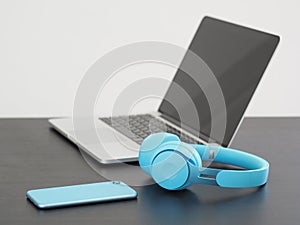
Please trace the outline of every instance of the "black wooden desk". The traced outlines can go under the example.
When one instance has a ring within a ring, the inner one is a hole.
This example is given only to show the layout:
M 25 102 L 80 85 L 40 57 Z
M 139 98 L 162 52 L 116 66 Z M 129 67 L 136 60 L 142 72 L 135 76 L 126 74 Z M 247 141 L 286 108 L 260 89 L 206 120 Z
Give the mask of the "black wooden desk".
M 140 195 L 137 200 L 115 202 L 50 210 L 37 210 L 25 197 L 26 190 L 36 188 L 95 182 L 105 180 L 91 169 L 83 159 L 77 148 L 51 129 L 46 119 L 0 119 L 0 224 L 44 224 L 73 224 L 172 224 L 261 224 L 265 225 L 284 224 L 300 224 L 300 118 L 247 118 L 243 123 L 234 141 L 233 146 L 259 155 L 267 159 L 271 164 L 269 182 L 265 187 L 258 189 L 227 189 L 210 186 L 198 185 L 192 187 L 185 191 L 177 192 L 168 192 L 154 185 L 143 187 L 134 187 Z

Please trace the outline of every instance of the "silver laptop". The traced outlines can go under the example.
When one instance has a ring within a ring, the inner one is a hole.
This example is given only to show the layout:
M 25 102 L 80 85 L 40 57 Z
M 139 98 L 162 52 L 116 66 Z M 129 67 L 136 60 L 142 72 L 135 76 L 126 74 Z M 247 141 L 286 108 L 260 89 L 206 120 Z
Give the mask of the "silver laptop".
M 167 132 L 176 134 L 180 137 L 182 141 L 189 143 L 200 143 L 205 144 L 209 140 L 211 128 L 210 108 L 204 94 L 199 86 L 195 85 L 190 77 L 181 70 L 177 70 L 172 82 L 167 90 L 165 98 L 161 103 L 157 111 L 146 114 L 113 117 L 114 125 L 112 125 L 112 117 L 102 117 L 97 121 L 96 128 L 109 136 L 105 138 L 106 146 L 109 148 L 110 154 L 105 154 L 105 150 L 100 145 L 93 145 L 87 146 L 77 141 L 75 136 L 71 118 L 52 119 L 48 120 L 55 129 L 70 140 L 78 145 L 81 149 L 101 163 L 106 164 L 120 162 L 128 162 L 137 160 L 139 146 L 145 137 L 154 132 Z M 227 121 L 224 139 L 214 141 L 225 147 L 229 146 L 241 122 L 247 107 L 279 42 L 279 37 L 275 35 L 248 28 L 209 17 L 205 17 L 202 21 L 189 47 L 189 49 L 202 58 L 214 73 L 219 83 L 223 93 L 227 112 Z M 185 121 L 184 125 L 181 124 L 179 115 L 189 115 L 189 111 L 192 106 L 187 105 L 183 96 L 177 98 L 170 104 L 166 99 L 170 96 L 176 95 L 173 82 L 180 85 L 189 95 L 197 109 L 201 126 L 197 127 L 192 119 Z M 112 131 L 117 132 L 128 144 L 137 150 L 129 149 L 117 140 Z M 129 119 L 130 132 L 128 132 L 128 117 Z M 181 110 L 179 114 L 177 110 Z

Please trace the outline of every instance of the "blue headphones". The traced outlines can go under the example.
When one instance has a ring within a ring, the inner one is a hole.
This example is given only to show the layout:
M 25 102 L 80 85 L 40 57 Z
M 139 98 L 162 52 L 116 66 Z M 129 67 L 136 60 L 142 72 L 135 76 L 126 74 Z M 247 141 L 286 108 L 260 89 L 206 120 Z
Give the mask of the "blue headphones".
M 143 141 L 140 147 L 139 158 L 139 163 L 144 172 L 151 176 L 157 184 L 166 189 L 171 190 L 182 190 L 194 184 L 204 184 L 217 185 L 222 187 L 235 188 L 242 188 L 255 187 L 263 185 L 267 182 L 269 167 L 269 163 L 265 160 L 255 155 L 237 150 L 222 147 L 202 145 L 190 144 L 184 143 L 180 141 L 179 137 L 173 134 L 165 133 L 157 133 L 149 136 Z M 226 170 L 202 167 L 202 160 L 207 161 L 212 161 L 236 166 L 244 168 L 246 170 Z

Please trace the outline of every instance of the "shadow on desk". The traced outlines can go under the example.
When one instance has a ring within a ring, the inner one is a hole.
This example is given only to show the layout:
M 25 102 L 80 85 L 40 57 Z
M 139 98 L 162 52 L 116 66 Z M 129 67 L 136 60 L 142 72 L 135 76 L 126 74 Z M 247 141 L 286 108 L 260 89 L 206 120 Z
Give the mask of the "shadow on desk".
M 260 208 L 264 206 L 264 201 L 267 191 L 267 187 L 243 189 L 234 189 L 222 188 L 213 186 L 199 185 L 194 186 L 186 190 L 180 191 L 167 191 L 155 185 L 144 187 L 142 187 L 139 192 L 140 200 L 144 204 L 140 204 L 140 221 L 156 220 L 157 224 L 199 224 L 202 222 L 197 220 L 209 221 L 213 224 L 226 224 L 226 219 L 232 222 L 234 217 L 236 217 L 236 221 L 246 220 L 244 224 L 251 224 L 252 217 L 253 218 L 259 219 Z

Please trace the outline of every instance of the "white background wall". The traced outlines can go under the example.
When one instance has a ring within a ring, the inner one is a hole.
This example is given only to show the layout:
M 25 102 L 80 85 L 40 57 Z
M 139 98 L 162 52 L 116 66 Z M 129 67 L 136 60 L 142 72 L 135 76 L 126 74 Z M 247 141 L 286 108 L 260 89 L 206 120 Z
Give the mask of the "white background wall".
M 14 0 L 8 1 L 0 0 L 0 117 L 66 116 L 71 114 L 73 102 L 77 87 L 84 73 L 94 61 L 113 48 L 132 42 L 147 40 L 155 40 L 168 42 L 182 46 L 187 47 L 203 16 L 208 15 L 238 23 L 281 35 L 281 42 L 277 51 L 248 110 L 247 116 L 300 116 L 299 91 L 300 80 L 298 67 L 300 58 L 300 1 L 248 0 L 205 1 L 201 0 L 190 1 L 158 0 L 144 1 L 138 0 L 134 1 L 58 0 Z

